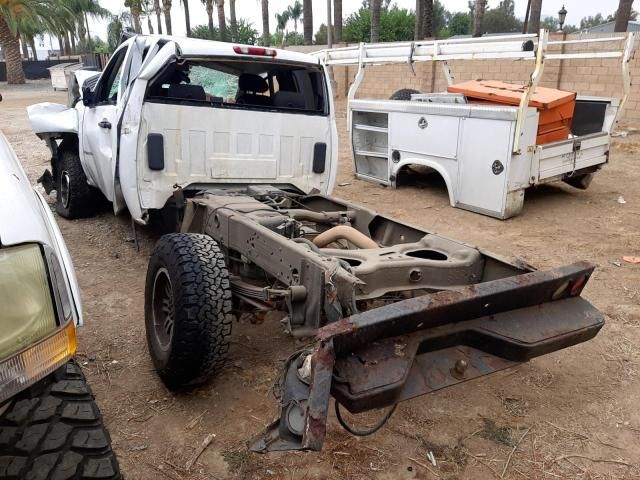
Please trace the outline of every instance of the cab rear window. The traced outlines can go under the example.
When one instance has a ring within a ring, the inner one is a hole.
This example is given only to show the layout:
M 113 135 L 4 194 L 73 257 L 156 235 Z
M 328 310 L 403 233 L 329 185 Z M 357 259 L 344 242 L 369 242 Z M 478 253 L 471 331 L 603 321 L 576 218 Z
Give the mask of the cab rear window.
M 190 59 L 185 61 L 172 63 L 151 82 L 147 92 L 148 101 L 231 108 L 266 110 L 321 115 L 329 114 L 323 73 L 320 67 L 297 64 L 269 62 L 260 62 L 230 59 Z

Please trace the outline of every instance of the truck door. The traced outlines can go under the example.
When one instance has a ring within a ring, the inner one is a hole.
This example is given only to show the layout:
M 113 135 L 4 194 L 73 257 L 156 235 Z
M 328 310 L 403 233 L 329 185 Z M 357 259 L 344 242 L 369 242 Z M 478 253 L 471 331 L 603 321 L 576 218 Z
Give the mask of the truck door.
M 122 93 L 121 84 L 121 79 L 124 68 L 124 62 L 128 47 L 124 46 L 115 52 L 100 78 L 95 88 L 95 100 L 93 105 L 85 109 L 82 123 L 81 142 L 83 165 L 90 173 L 91 177 L 108 200 L 114 202 L 114 185 L 112 164 L 117 146 L 117 102 Z

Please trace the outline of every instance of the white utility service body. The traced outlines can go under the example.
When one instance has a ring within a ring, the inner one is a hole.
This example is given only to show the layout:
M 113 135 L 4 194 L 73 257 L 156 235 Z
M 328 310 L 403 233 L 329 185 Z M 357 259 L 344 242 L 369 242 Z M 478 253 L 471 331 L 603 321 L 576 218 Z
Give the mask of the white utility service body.
M 215 185 L 257 184 L 286 185 L 305 193 L 317 191 L 328 195 L 334 187 L 337 165 L 337 134 L 332 96 L 325 69 L 319 58 L 295 52 L 168 36 L 136 36 L 127 40 L 116 50 L 102 73 L 78 71 L 76 77 L 83 96 L 92 95 L 91 101 L 81 97 L 74 105 L 38 104 L 27 108 L 35 134 L 49 142 L 55 160 L 55 151 L 65 139 L 77 137 L 79 157 L 89 185 L 98 188 L 113 205 L 115 214 L 127 207 L 136 223 L 147 223 L 150 211 L 163 209 L 176 192 L 189 190 L 194 191 Z M 222 65 L 215 73 L 234 88 L 242 82 L 263 80 L 268 87 L 245 85 L 257 91 L 243 90 L 244 100 L 218 97 L 205 90 L 220 88 L 212 79 L 203 87 L 195 84 L 194 66 L 201 77 L 211 65 Z M 162 83 L 168 68 L 185 67 L 184 71 Z M 260 66 L 280 73 L 282 82 L 278 83 L 260 70 Z M 313 164 L 319 152 L 327 156 L 321 169 Z M 308 94 L 313 89 L 316 94 L 318 105 L 309 105 Z M 283 71 L 296 79 L 287 88 L 284 84 Z M 299 73 L 309 70 L 308 78 Z M 155 98 L 149 89 L 157 90 Z
M 359 69 L 348 96 L 348 126 L 352 144 L 353 166 L 356 178 L 396 188 L 399 173 L 411 164 L 428 167 L 439 173 L 446 184 L 451 205 L 502 219 L 518 215 L 523 209 L 525 188 L 558 180 L 571 181 L 572 177 L 589 177 L 580 188 L 586 188 L 592 174 L 608 161 L 610 134 L 630 89 L 629 62 L 633 54 L 634 34 L 613 38 L 549 41 L 547 32 L 541 31 L 539 35 L 516 35 L 468 39 L 359 45 L 315 52 L 328 66 L 357 65 Z M 355 99 L 368 65 L 382 65 L 392 63 L 407 63 L 413 72 L 412 63 L 420 61 L 440 61 L 449 86 L 455 82 L 447 60 L 479 60 L 484 59 L 507 59 L 532 62 L 535 66 L 518 106 L 496 106 L 467 103 L 459 94 L 413 94 L 410 100 Z M 529 100 L 539 81 L 546 61 L 579 58 L 620 58 L 624 89 L 623 98 L 577 96 L 577 101 L 601 105 L 604 114 L 600 130 L 584 135 L 571 135 L 569 139 L 540 145 L 536 144 L 539 113 L 529 106 Z M 548 45 L 589 45 L 602 42 L 623 42 L 624 48 L 619 50 L 548 54 Z

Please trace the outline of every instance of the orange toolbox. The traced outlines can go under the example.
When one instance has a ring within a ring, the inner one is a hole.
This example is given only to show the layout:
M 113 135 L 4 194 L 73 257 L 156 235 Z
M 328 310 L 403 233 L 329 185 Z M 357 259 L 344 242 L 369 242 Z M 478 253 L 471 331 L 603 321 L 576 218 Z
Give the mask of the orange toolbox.
M 539 145 L 567 139 L 571 131 L 571 126 L 575 107 L 576 93 L 542 87 L 537 87 L 530 97 L 529 107 L 536 107 L 539 112 L 539 122 L 537 134 L 537 144 Z M 490 80 L 472 80 L 448 86 L 448 93 L 460 93 L 465 95 L 469 103 L 512 105 L 517 106 L 524 92 L 524 86 L 520 84 L 514 84 Z

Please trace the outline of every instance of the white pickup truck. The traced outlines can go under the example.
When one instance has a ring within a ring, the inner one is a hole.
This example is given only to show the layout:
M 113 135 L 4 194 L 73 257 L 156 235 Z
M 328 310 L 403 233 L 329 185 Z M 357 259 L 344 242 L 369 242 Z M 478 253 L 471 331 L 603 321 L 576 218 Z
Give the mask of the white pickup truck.
M 330 396 L 334 396 L 338 421 L 348 430 L 362 436 L 378 430 L 401 401 L 464 382 L 594 338 L 604 323 L 602 315 L 580 295 L 595 266 L 584 262 L 540 272 L 521 261 L 506 259 L 328 195 L 334 186 L 337 163 L 337 133 L 329 76 L 319 58 L 275 49 L 173 38 L 137 36 L 119 47 L 101 75 L 81 81 L 82 101 L 71 107 L 36 104 L 29 112 L 35 131 L 51 145 L 53 171 L 42 182 L 57 189 L 58 211 L 65 217 L 89 214 L 95 187 L 113 203 L 116 213 L 126 206 L 135 222 L 146 223 L 152 213 L 175 207 L 178 232 L 165 235 L 158 241 L 148 265 L 144 299 L 147 343 L 156 370 L 168 389 L 179 389 L 201 383 L 220 372 L 229 348 L 234 315 L 282 311 L 286 331 L 297 337 L 315 337 L 315 342 L 290 356 L 278 381 L 279 416 L 251 446 L 257 451 L 304 449 L 319 450 L 325 438 Z M 392 408 L 374 429 L 356 432 L 340 415 L 340 405 L 355 413 L 382 407 Z
M 35 133 L 47 141 L 52 153 L 52 173 L 41 178 L 47 191 L 57 190 L 57 210 L 63 217 L 72 218 L 90 215 L 96 188 L 112 203 L 115 214 L 127 207 L 136 222 L 147 224 L 150 214 L 173 203 L 174 192 L 188 197 L 206 186 L 217 185 L 264 183 L 288 184 L 295 190 L 330 193 L 334 185 L 337 165 L 337 133 L 330 88 L 321 62 L 313 57 L 293 52 L 175 37 L 137 36 L 126 41 L 115 51 L 102 73 L 75 71 L 76 84 L 69 89 L 78 93 L 69 106 L 45 103 L 29 106 L 28 113 Z M 211 116 L 212 108 L 217 114 L 214 122 Z

